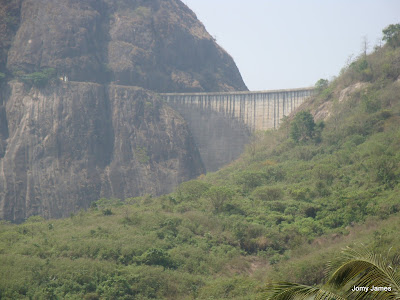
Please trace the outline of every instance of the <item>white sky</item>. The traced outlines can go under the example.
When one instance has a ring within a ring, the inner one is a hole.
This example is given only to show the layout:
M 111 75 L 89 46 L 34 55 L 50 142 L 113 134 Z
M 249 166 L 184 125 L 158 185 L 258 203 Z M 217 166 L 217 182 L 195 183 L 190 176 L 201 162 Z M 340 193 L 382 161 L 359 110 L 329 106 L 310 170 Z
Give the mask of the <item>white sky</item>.
M 357 56 L 361 53 L 363 37 L 367 37 L 371 51 L 382 36 L 382 29 L 391 24 L 400 23 L 400 0 L 181 0 L 195 12 L 198 18 L 205 26 L 208 32 L 217 39 L 218 44 L 224 48 L 234 59 L 249 90 L 262 90 L 292 88 L 311 86 L 320 78 L 332 79 L 333 76 L 337 76 L 351 55 Z

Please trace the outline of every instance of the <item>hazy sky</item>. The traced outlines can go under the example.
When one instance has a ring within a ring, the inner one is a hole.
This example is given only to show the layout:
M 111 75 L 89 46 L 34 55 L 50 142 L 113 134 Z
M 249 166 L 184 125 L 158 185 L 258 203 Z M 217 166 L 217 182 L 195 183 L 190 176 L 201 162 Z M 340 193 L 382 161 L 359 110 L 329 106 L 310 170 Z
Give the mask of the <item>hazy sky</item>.
M 355 57 L 361 53 L 363 37 L 367 37 L 371 49 L 378 44 L 382 34 L 382 29 L 391 24 L 400 23 L 400 0 L 239 0 L 183 0 L 196 14 L 198 18 L 205 26 L 208 32 L 217 39 L 218 44 L 224 48 L 234 59 L 249 90 L 261 90 L 291 88 L 311 86 L 320 78 L 330 79 L 338 74 L 351 55 Z

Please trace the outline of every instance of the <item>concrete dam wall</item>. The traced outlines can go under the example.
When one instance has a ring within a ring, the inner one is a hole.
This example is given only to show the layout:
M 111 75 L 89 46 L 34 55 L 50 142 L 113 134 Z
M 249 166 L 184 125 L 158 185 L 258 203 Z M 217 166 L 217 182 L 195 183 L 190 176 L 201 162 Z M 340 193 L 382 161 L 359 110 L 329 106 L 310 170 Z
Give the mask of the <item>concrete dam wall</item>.
M 250 130 L 265 130 L 279 127 L 280 121 L 283 117 L 288 115 L 307 99 L 311 96 L 314 90 L 313 88 L 298 88 L 300 89 L 277 90 L 265 91 L 243 92 L 204 93 L 172 93 L 160 94 L 164 101 L 174 106 L 187 106 L 191 108 L 196 107 L 208 111 L 214 111 L 226 116 L 237 119 L 247 125 Z
M 314 88 L 300 88 L 296 89 L 246 92 L 199 93 L 170 93 L 160 94 L 161 98 L 183 116 L 188 124 L 198 147 L 205 167 L 207 171 L 215 171 L 237 158 L 243 151 L 245 146 L 249 141 L 252 131 L 278 128 L 283 117 L 287 116 L 313 94 Z

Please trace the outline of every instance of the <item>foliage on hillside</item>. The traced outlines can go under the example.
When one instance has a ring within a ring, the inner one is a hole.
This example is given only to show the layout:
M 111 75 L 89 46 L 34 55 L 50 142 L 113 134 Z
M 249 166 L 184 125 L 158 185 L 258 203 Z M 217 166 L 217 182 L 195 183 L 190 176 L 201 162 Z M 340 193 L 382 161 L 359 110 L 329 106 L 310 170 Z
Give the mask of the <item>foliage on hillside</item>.
M 124 204 L 115 199 L 99 199 L 88 212 L 82 212 L 63 220 L 44 220 L 34 216 L 21 225 L 0 224 L 0 297 L 6 299 L 31 298 L 64 299 L 255 299 L 265 279 L 285 280 L 307 284 L 319 284 L 323 277 L 324 261 L 334 258 L 340 247 L 353 242 L 362 242 L 379 251 L 386 250 L 391 246 L 399 247 L 400 199 L 400 46 L 389 42 L 368 56 L 362 55 L 343 69 L 342 74 L 330 83 L 318 81 L 318 93 L 308 104 L 307 109 L 312 113 L 302 112 L 292 118 L 287 118 L 278 131 L 259 132 L 240 159 L 218 172 L 181 184 L 175 193 L 157 198 L 147 197 L 127 199 Z M 317 122 L 310 117 L 325 107 L 330 107 L 329 114 Z
M 14 76 L 19 80 L 30 86 L 41 87 L 45 87 L 48 83 L 53 82 L 56 80 L 56 70 L 53 68 L 46 68 L 42 70 L 28 74 L 27 74 L 22 71 L 18 71 L 14 72 Z

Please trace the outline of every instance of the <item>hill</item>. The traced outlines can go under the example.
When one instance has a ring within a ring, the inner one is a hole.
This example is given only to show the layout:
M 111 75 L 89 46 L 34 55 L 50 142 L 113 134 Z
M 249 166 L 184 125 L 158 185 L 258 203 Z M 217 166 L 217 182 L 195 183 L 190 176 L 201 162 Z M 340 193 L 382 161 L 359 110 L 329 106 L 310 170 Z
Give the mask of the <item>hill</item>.
M 39 217 L 32 217 L 19 226 L 3 222 L 0 227 L 1 297 L 5 299 L 31 298 L 102 299 L 257 299 L 266 280 L 276 279 L 293 281 L 308 284 L 319 284 L 323 279 L 326 260 L 334 261 L 341 247 L 362 243 L 377 252 L 386 252 L 391 246 L 398 252 L 400 241 L 398 230 L 400 223 L 399 183 L 400 179 L 400 53 L 399 32 L 391 36 L 384 32 L 385 45 L 368 55 L 361 55 L 341 72 L 331 83 L 321 79 L 317 84 L 318 93 L 295 115 L 287 118 L 278 131 L 258 132 L 245 153 L 236 161 L 222 170 L 182 184 L 171 194 L 155 198 L 148 196 L 127 199 L 124 203 L 117 199 L 101 199 L 95 202 L 90 209 L 61 220 L 45 220 Z
M 40 215 L 46 218 L 65 217 L 81 208 L 88 208 L 92 202 L 102 197 L 126 198 L 147 194 L 160 195 L 170 191 L 181 182 L 192 179 L 205 172 L 202 160 L 191 133 L 182 117 L 161 101 L 155 92 L 198 92 L 243 90 L 247 89 L 233 60 L 212 38 L 192 11 L 179 0 L 117 0 L 82 1 L 68 0 L 0 0 L 0 171 L 0 218 L 20 222 L 32 215 Z

